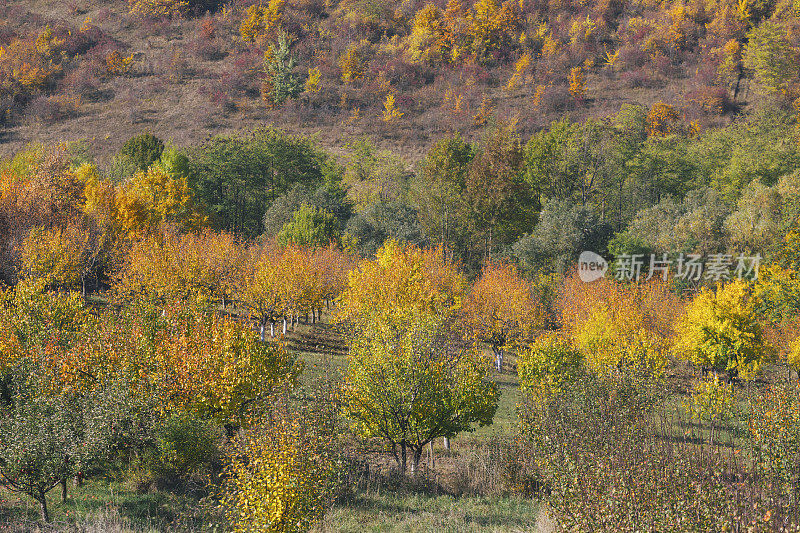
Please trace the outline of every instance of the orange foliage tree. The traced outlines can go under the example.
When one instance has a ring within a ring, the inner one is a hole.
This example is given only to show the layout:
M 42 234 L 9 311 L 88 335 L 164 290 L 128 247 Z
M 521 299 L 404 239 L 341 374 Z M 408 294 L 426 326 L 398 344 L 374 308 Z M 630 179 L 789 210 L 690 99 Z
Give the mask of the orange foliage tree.
M 475 340 L 488 343 L 493 350 L 498 371 L 502 369 L 504 351 L 531 338 L 534 331 L 543 327 L 545 320 L 545 315 L 540 303 L 534 294 L 532 285 L 522 277 L 514 265 L 490 260 L 484 265 L 481 276 L 473 285 L 465 300 L 463 312 L 464 321 Z

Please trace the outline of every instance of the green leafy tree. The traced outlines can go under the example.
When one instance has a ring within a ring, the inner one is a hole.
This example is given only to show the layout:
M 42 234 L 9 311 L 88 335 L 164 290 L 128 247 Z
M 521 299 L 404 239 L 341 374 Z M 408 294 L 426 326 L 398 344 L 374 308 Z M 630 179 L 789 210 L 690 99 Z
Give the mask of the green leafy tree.
M 340 234 L 336 218 L 326 210 L 317 208 L 305 203 L 294 213 L 293 220 L 285 225 L 277 237 L 278 242 L 284 246 L 291 243 L 301 246 L 307 246 L 316 247 L 325 246 L 332 242 L 340 242 Z
M 273 104 L 281 105 L 288 99 L 297 97 L 303 88 L 299 78 L 292 72 L 296 66 L 296 59 L 290 54 L 288 36 L 285 32 L 281 32 L 276 44 L 271 44 L 265 56 L 265 71 L 268 77 L 269 95 Z
M 164 142 L 150 133 L 144 133 L 133 137 L 124 143 L 119 154 L 131 159 L 139 170 L 145 170 L 153 163 L 159 160 L 164 150 Z
M 74 475 L 83 468 L 85 456 L 83 447 L 85 430 L 81 407 L 63 397 L 50 398 L 41 396 L 26 398 L 17 395 L 12 404 L 0 408 L 0 485 L 12 491 L 27 495 L 39 503 L 42 521 L 50 521 L 46 498 L 48 493 L 65 479 Z
M 743 61 L 745 67 L 753 71 L 762 91 L 772 94 L 777 92 L 797 73 L 796 58 L 796 52 L 792 48 L 787 38 L 786 30 L 779 22 L 771 21 L 764 21 L 748 33 L 748 41 L 744 48 Z
M 463 198 L 469 165 L 474 155 L 472 147 L 461 139 L 459 134 L 438 141 L 427 155 L 413 182 L 411 193 L 424 228 L 430 239 L 437 238 L 443 247 L 451 245 L 454 235 L 459 229 L 463 229 L 465 207 Z
M 358 433 L 367 438 L 378 438 L 387 444 L 401 471 L 405 472 L 410 453 L 412 472 L 417 468 L 425 445 L 439 437 L 451 438 L 459 433 L 472 430 L 474 423 L 482 426 L 490 424 L 497 408 L 498 392 L 496 384 L 487 379 L 488 365 L 470 345 L 454 341 L 452 332 L 435 316 L 419 316 L 399 328 L 375 324 L 364 330 L 351 344 L 351 353 L 342 391 L 345 415 L 352 421 Z
M 212 216 L 212 221 L 219 228 L 252 237 L 260 235 L 263 230 L 263 216 L 273 202 L 299 183 L 308 187 L 318 187 L 334 171 L 327 155 L 316 148 L 310 140 L 285 134 L 273 129 L 261 129 L 248 136 L 217 136 L 190 154 L 190 170 L 189 183 Z

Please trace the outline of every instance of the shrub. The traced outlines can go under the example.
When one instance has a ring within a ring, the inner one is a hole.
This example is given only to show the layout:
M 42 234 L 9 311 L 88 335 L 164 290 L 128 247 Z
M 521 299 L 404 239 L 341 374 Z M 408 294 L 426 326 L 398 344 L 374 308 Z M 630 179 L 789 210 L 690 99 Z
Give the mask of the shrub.
M 134 15 L 147 18 L 154 18 L 179 16 L 185 13 L 189 7 L 189 2 L 185 0 L 128 0 L 129 6 L 129 12 Z
M 172 413 L 158 425 L 154 432 L 159 455 L 159 461 L 155 468 L 160 472 L 171 476 L 186 477 L 196 473 L 202 473 L 220 462 L 221 458 L 221 451 L 218 447 L 218 441 L 221 437 L 219 428 L 209 421 L 202 419 L 191 413 Z
M 141 170 L 146 170 L 149 166 L 160 158 L 164 148 L 164 142 L 150 133 L 143 133 L 129 139 L 125 142 L 120 150 L 120 155 L 130 158 L 137 166 Z
M 106 73 L 113 76 L 123 76 L 127 75 L 131 72 L 133 64 L 133 56 L 123 57 L 119 50 L 114 50 L 106 56 Z
M 800 388 L 797 383 L 781 382 L 770 386 L 763 394 L 754 394 L 750 399 L 749 404 L 751 412 L 748 427 L 751 439 L 750 443 L 758 471 L 768 479 L 777 482 L 780 491 L 796 503 L 800 494 L 798 463 L 800 456 Z
M 29 115 L 47 124 L 52 124 L 59 121 L 77 117 L 78 115 L 81 103 L 81 96 L 75 96 L 64 95 L 56 96 L 42 96 L 37 97 L 32 100 L 27 109 Z
M 581 67 L 576 67 L 571 70 L 569 77 L 569 93 L 577 100 L 583 100 L 585 97 L 587 89 L 585 75 Z
M 309 410 L 287 409 L 279 405 L 275 413 L 258 427 L 241 432 L 232 443 L 228 452 L 229 465 L 226 470 L 226 479 L 221 497 L 230 524 L 235 532 L 262 531 L 280 533 L 306 531 L 321 518 L 332 501 L 337 472 L 334 454 L 336 440 L 330 431 L 332 416 L 322 417 L 314 414 Z
M 735 398 L 732 384 L 722 383 L 717 374 L 713 375 L 697 382 L 693 385 L 690 398 L 684 402 L 684 407 L 691 418 L 703 422 L 708 422 L 710 426 L 710 444 L 714 444 L 715 430 L 718 423 L 730 419 L 733 415 L 733 411 L 735 407 Z
M 577 375 L 583 360 L 583 354 L 568 342 L 553 335 L 549 335 L 539 339 L 527 350 L 520 354 L 517 364 L 520 388 L 523 393 L 535 397 L 546 398 L 554 394 L 560 393 L 563 383 L 574 379 Z
M 349 46 L 339 59 L 339 64 L 341 71 L 341 78 L 344 83 L 350 83 L 359 80 L 364 76 L 365 64 L 364 58 L 359 46 L 354 43 Z
M 647 136 L 666 136 L 680 131 L 680 114 L 673 106 L 662 102 L 656 102 L 651 108 L 646 119 Z
M 774 487 L 771 480 L 755 475 L 738 453 L 717 447 L 699 449 L 688 424 L 674 418 L 664 420 L 651 411 L 654 401 L 640 401 L 650 396 L 660 398 L 666 392 L 658 388 L 650 390 L 600 379 L 589 375 L 579 375 L 576 379 L 565 382 L 559 394 L 544 402 L 527 398 L 521 409 L 522 422 L 534 473 L 541 486 L 540 496 L 549 504 L 560 527 L 568 531 L 632 532 L 645 530 L 718 531 L 744 529 L 753 525 L 765 531 L 790 530 L 796 526 L 796 502 Z M 676 424 L 684 433 L 673 438 L 670 431 Z

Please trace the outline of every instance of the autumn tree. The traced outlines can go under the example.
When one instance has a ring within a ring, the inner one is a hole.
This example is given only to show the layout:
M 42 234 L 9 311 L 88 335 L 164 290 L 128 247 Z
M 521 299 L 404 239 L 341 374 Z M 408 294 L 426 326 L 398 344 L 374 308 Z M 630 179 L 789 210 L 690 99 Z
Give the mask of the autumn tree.
M 516 343 L 521 343 L 530 338 L 536 329 L 542 327 L 544 320 L 544 314 L 539 303 L 536 299 L 531 284 L 524 279 L 512 264 L 488 261 L 484 266 L 480 277 L 472 287 L 465 300 L 463 310 L 465 322 L 476 341 L 486 342 L 490 345 L 495 356 L 495 363 L 498 371 L 502 370 L 505 349 L 513 349 Z
M 703 369 L 726 373 L 733 378 L 752 379 L 760 372 L 762 365 L 772 360 L 775 351 L 767 342 L 755 311 L 756 302 L 749 293 L 746 281 L 736 280 L 714 290 L 704 289 L 688 304 L 685 313 L 678 324 L 675 352 Z
M 666 282 L 657 278 L 641 284 L 622 284 L 612 280 L 601 279 L 591 283 L 583 283 L 576 274 L 566 279 L 560 291 L 558 305 L 564 330 L 572 340 L 574 346 L 583 352 L 585 367 L 594 374 L 606 377 L 632 373 L 651 379 L 660 379 L 666 366 L 668 349 L 674 338 L 674 324 L 680 315 L 682 308 L 680 301 L 670 290 Z
M 138 233 L 155 231 L 161 224 L 174 224 L 186 230 L 200 229 L 207 223 L 207 216 L 204 209 L 196 200 L 193 192 L 189 187 L 186 177 L 172 177 L 161 165 L 153 165 L 145 171 L 140 171 L 130 180 L 124 184 L 117 193 L 117 216 L 123 233 L 130 235 Z
M 247 42 L 260 42 L 266 39 L 273 39 L 282 25 L 282 18 L 285 5 L 285 0 L 269 0 L 266 6 L 261 3 L 251 5 L 245 12 L 245 16 L 240 26 L 240 35 L 243 40 Z
M 44 288 L 74 288 L 80 285 L 88 253 L 87 247 L 76 228 L 63 229 L 59 228 L 49 229 L 38 227 L 32 230 L 21 244 L 20 251 L 21 273 L 25 278 L 39 284 Z
M 425 444 L 438 437 L 452 437 L 476 424 L 489 424 L 497 407 L 497 386 L 486 379 L 486 365 L 470 345 L 463 343 L 453 326 L 452 319 L 460 306 L 465 287 L 464 279 L 453 264 L 443 260 L 440 250 L 423 250 L 389 241 L 378 251 L 377 259 L 364 261 L 351 274 L 348 287 L 341 296 L 337 319 L 351 325 L 349 362 L 342 390 L 344 412 L 361 436 L 382 440 L 393 455 L 401 471 L 405 472 L 410 453 L 412 471 L 416 470 Z
M 412 61 L 434 64 L 447 59 L 448 47 L 448 32 L 440 9 L 433 4 L 429 3 L 416 12 L 408 44 L 408 55 Z

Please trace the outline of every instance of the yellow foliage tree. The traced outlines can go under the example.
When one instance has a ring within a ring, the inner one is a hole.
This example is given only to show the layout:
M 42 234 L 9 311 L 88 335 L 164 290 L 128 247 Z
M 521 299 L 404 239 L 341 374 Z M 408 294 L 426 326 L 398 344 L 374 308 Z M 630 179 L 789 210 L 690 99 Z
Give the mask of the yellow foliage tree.
M 32 229 L 21 245 L 20 256 L 22 273 L 25 278 L 34 282 L 42 288 L 64 288 L 69 289 L 78 287 L 85 268 L 86 256 L 86 247 L 75 227 L 65 228 L 55 228 L 37 227 Z
M 669 289 L 666 283 L 657 279 L 643 284 L 623 284 L 604 279 L 591 283 L 584 283 L 576 275 L 565 280 L 560 292 L 558 304 L 565 331 L 584 354 L 587 368 L 599 375 L 612 375 L 620 371 L 630 371 L 656 378 L 661 376 L 667 362 L 666 355 L 674 334 L 673 325 L 682 310 L 681 302 Z
M 576 67 L 571 70 L 568 81 L 569 81 L 569 92 L 576 100 L 582 100 L 585 98 L 587 89 L 585 74 L 581 67 Z
M 410 59 L 415 62 L 435 63 L 444 60 L 448 55 L 448 44 L 450 37 L 441 12 L 436 5 L 428 3 L 415 14 L 413 27 L 408 40 L 408 54 Z
M 474 423 L 485 425 L 490 423 L 497 406 L 497 387 L 487 380 L 487 364 L 473 348 L 459 341 L 452 319 L 460 307 L 465 287 L 464 278 L 454 264 L 444 259 L 441 249 L 422 250 L 409 246 L 403 247 L 394 241 L 389 241 L 378 251 L 376 260 L 365 260 L 351 273 L 348 286 L 340 298 L 337 319 L 351 326 L 348 367 L 341 394 L 344 412 L 360 435 L 367 438 L 380 438 L 393 455 L 401 471 L 405 472 L 409 451 L 413 472 L 419 462 L 424 446 L 437 437 L 451 437 L 462 431 L 468 431 Z
M 117 210 L 123 232 L 130 235 L 138 232 L 152 230 L 162 223 L 175 223 L 188 230 L 200 228 L 206 223 L 207 217 L 196 203 L 185 178 L 172 176 L 160 166 L 156 165 L 138 173 L 118 191 Z
M 751 297 L 746 282 L 738 279 L 713 291 L 704 288 L 687 307 L 685 314 L 678 323 L 676 343 L 673 348 L 678 355 L 689 360 L 698 366 L 718 372 L 727 372 L 730 376 L 751 379 L 759 373 L 763 364 L 774 359 L 774 350 L 765 340 L 763 330 L 756 312 L 756 300 Z
M 679 132 L 679 125 L 680 115 L 677 109 L 670 105 L 663 102 L 656 102 L 651 108 L 646 118 L 646 129 L 648 136 L 665 136 Z
M 365 67 L 363 58 L 358 45 L 354 43 L 349 46 L 339 60 L 339 64 L 341 71 L 341 78 L 344 83 L 350 83 L 359 80 L 363 77 Z
M 311 94 L 315 94 L 320 91 L 320 87 L 321 73 L 318 67 L 309 67 L 308 71 L 308 75 L 305 82 L 304 89 L 306 93 Z
M 383 121 L 388 123 L 397 121 L 404 113 L 400 112 L 395 103 L 395 98 L 394 94 L 389 93 L 386 97 L 384 103 L 384 107 L 382 119 Z
M 261 3 L 252 5 L 246 10 L 244 18 L 240 26 L 240 34 L 243 40 L 247 42 L 253 42 L 265 40 L 274 40 L 281 25 L 284 8 L 285 4 L 285 0 L 269 0 L 267 6 L 263 6 Z
M 531 62 L 531 57 L 530 53 L 525 53 L 515 62 L 514 72 L 507 83 L 505 88 L 508 90 L 512 90 L 520 85 L 523 80 L 523 76 L 530 66 Z

